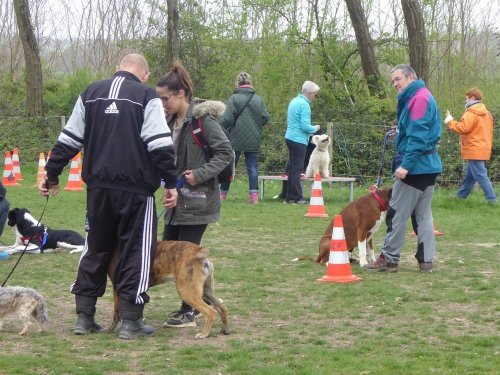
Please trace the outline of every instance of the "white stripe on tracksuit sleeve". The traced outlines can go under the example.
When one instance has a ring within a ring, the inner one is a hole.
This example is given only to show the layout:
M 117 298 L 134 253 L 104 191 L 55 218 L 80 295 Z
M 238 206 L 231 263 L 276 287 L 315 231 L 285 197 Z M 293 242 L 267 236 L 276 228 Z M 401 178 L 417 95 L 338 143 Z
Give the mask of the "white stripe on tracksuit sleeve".
M 64 129 L 73 134 L 77 137 L 83 140 L 84 136 L 85 126 L 85 108 L 81 96 L 79 96 L 72 113 L 65 126 Z M 58 141 L 69 146 L 78 149 L 82 149 L 83 144 L 61 132 L 58 138 Z
M 144 121 L 141 133 L 141 137 L 145 142 L 151 138 L 160 135 L 162 136 L 153 140 L 148 143 L 148 151 L 150 152 L 156 149 L 173 145 L 170 130 L 166 122 L 162 104 L 160 98 L 154 98 L 148 102 L 144 110 Z

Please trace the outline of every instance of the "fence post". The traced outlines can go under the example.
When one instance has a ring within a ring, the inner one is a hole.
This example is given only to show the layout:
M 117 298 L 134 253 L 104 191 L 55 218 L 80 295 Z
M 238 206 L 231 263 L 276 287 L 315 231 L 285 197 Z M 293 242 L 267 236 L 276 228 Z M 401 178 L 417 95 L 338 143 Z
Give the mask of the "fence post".
M 332 172 L 333 168 L 332 166 L 333 154 L 333 124 L 332 122 L 328 122 L 327 125 L 327 135 L 329 136 L 330 140 L 330 142 L 328 146 L 328 152 L 330 156 L 329 171 L 330 176 L 333 176 Z
M 61 129 L 63 129 L 65 127 L 66 123 L 66 117 L 64 116 L 62 116 L 60 117 L 61 121 Z

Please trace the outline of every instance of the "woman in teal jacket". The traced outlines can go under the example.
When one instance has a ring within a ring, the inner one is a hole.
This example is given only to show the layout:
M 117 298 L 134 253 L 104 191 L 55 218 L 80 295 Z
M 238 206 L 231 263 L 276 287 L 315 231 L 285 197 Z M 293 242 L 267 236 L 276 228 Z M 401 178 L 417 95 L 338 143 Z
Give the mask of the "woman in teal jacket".
M 311 125 L 311 111 L 310 104 L 315 98 L 319 90 L 319 86 L 313 82 L 309 81 L 305 81 L 302 87 L 302 93 L 293 99 L 288 106 L 287 127 L 285 138 L 288 150 L 288 157 L 287 168 L 288 180 L 285 199 L 285 203 L 300 204 L 309 204 L 303 198 L 300 177 L 303 168 L 306 151 L 310 136 L 320 130 L 320 125 Z

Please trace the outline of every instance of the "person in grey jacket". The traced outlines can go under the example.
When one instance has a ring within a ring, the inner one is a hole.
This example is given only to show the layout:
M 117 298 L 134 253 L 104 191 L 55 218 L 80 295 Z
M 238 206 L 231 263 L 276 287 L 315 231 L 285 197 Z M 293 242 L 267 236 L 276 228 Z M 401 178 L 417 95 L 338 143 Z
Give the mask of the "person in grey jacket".
M 178 203 L 176 207 L 166 211 L 163 240 L 177 240 L 188 241 L 199 245 L 208 224 L 218 222 L 220 218 L 220 206 L 218 174 L 232 161 L 233 153 L 230 142 L 216 118 L 224 112 L 225 105 L 221 102 L 204 100 L 193 98 L 193 86 L 187 70 L 179 63 L 175 63 L 171 70 L 156 83 L 156 90 L 162 100 L 164 111 L 171 131 L 175 149 L 177 172 Z M 196 326 L 195 317 L 195 312 L 192 307 L 183 301 L 180 309 L 170 315 L 164 326 L 169 327 L 181 327 Z M 192 133 L 191 122 L 202 119 L 204 136 L 207 141 L 211 156 L 208 158 L 203 148 L 196 143 Z
M 258 161 L 261 138 L 262 128 L 269 120 L 269 114 L 261 97 L 255 94 L 255 90 L 252 86 L 252 80 L 250 75 L 246 72 L 242 72 L 237 75 L 236 88 L 233 94 L 228 100 L 226 104 L 226 109 L 221 120 L 221 125 L 228 130 L 235 155 L 235 164 L 237 164 L 242 152 L 244 153 L 249 181 L 249 202 L 253 204 L 258 203 Z M 230 186 L 230 182 L 225 182 L 220 185 L 221 192 L 220 196 L 221 200 L 225 200 L 227 196 Z

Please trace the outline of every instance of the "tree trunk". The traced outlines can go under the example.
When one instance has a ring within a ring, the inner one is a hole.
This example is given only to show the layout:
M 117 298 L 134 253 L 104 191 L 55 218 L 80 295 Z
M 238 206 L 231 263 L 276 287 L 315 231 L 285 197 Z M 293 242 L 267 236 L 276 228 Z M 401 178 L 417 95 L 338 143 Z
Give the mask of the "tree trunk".
M 172 63 L 180 58 L 180 51 L 179 28 L 179 17 L 178 0 L 167 0 L 167 9 L 168 13 L 167 26 L 167 67 L 172 65 Z
M 364 74 L 370 94 L 382 98 L 386 97 L 385 89 L 382 83 L 380 74 L 367 22 L 361 3 L 361 0 L 345 0 L 350 17 L 355 33 L 358 46 Z
M 18 29 L 24 52 L 26 73 L 27 108 L 29 116 L 43 116 L 43 84 L 42 71 L 38 44 L 34 34 L 33 28 L 30 19 L 29 5 L 27 0 L 14 0 L 14 5 Z
M 419 0 L 401 0 L 404 17 L 408 32 L 408 41 L 410 64 L 416 72 L 418 77 L 423 79 L 427 84 L 429 76 L 429 64 L 428 49 L 426 37 L 425 27 L 422 10 Z

